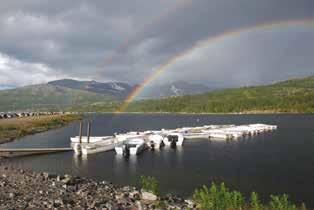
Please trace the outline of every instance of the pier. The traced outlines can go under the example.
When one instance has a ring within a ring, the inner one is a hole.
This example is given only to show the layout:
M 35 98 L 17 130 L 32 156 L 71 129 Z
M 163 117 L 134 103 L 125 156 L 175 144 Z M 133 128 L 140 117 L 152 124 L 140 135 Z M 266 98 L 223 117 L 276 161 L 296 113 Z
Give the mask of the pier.
M 36 155 L 45 154 L 62 152 L 73 151 L 73 148 L 22 148 L 18 149 L 0 148 L 0 157 L 14 157 L 23 156 Z
M 276 125 L 257 124 L 239 125 L 206 125 L 195 127 L 187 127 L 172 129 L 151 130 L 145 131 L 132 131 L 120 134 L 116 133 L 111 136 L 91 136 L 90 130 L 91 122 L 88 120 L 87 131 L 87 136 L 82 136 L 82 121 L 80 124 L 79 136 L 71 137 L 70 139 L 75 153 L 84 155 L 112 150 L 114 149 L 118 155 L 123 149 L 131 147 L 137 148 L 148 147 L 152 149 L 157 149 L 166 146 L 182 146 L 185 139 L 208 139 L 212 141 L 235 141 L 247 136 L 252 137 L 267 132 L 273 131 L 277 129 Z M 137 155 L 137 152 L 133 153 Z

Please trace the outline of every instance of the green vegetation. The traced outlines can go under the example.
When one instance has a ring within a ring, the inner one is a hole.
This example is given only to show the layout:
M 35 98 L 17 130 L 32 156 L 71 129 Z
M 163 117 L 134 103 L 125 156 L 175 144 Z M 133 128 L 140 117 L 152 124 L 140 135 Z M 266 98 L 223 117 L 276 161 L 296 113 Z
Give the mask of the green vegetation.
M 299 207 L 295 204 L 289 200 L 288 195 L 285 194 L 281 195 L 270 195 L 268 203 L 263 203 L 256 192 L 252 192 L 249 198 L 247 198 L 237 191 L 232 191 L 227 188 L 223 182 L 218 186 L 213 182 L 208 190 L 208 186 L 203 186 L 200 188 L 195 190 L 192 196 L 192 198 L 196 205 L 197 209 L 212 210 L 299 210 L 297 209 L 307 210 L 304 203 Z M 148 176 L 140 176 L 140 184 L 141 188 L 145 190 L 153 193 L 157 195 L 159 186 L 158 181 L 154 177 Z M 162 209 L 165 205 L 164 201 L 157 200 L 156 203 L 156 208 Z
M 20 88 L 0 91 L 0 111 L 19 110 L 23 109 L 42 110 L 63 110 L 67 107 L 70 107 L 78 105 L 85 105 L 97 102 L 111 101 L 115 99 L 112 96 L 100 94 L 95 93 L 82 90 L 73 89 L 69 88 L 50 85 L 44 84 L 46 85 L 36 85 Z
M 276 83 L 271 85 L 225 89 L 217 90 L 202 94 L 171 97 L 160 99 L 142 100 L 131 103 L 125 112 L 163 112 L 186 113 L 314 113 L 314 76 L 298 79 L 294 79 Z M 0 91 L 0 111 L 20 109 L 51 110 L 63 110 L 85 112 L 114 112 L 119 109 L 122 103 L 119 99 L 109 95 L 98 94 L 93 92 L 50 85 L 38 85 L 15 89 Z
M 70 122 L 81 119 L 81 116 L 77 115 L 48 115 L 46 116 L 42 116 L 30 117 L 20 118 L 4 119 L 0 120 L 0 144 L 29 134 L 32 134 L 49 130 L 49 129 L 61 127 Z
M 301 79 L 296 79 L 265 86 L 248 87 L 228 89 L 214 91 L 203 94 L 172 97 L 156 100 L 145 100 L 132 103 L 130 105 L 126 111 L 135 112 L 174 112 L 197 113 L 266 113 L 277 112 L 308 113 L 314 113 L 314 76 Z
M 196 190 L 193 195 L 193 199 L 196 203 L 198 208 L 202 209 L 217 210 L 226 210 L 230 209 L 235 210 L 245 209 L 256 210 L 287 210 L 306 209 L 303 203 L 299 209 L 294 204 L 288 200 L 288 196 L 286 194 L 277 196 L 273 195 L 270 195 L 270 200 L 268 204 L 262 204 L 258 197 L 258 194 L 254 192 L 251 193 L 250 199 L 246 200 L 240 192 L 236 191 L 231 191 L 225 187 L 224 183 L 217 187 L 213 182 L 209 190 L 206 186 Z
M 71 107 L 66 109 L 66 111 L 73 112 L 115 112 L 118 108 L 121 103 L 113 101 L 114 102 L 98 102 L 86 105 L 79 105 Z
M 149 176 L 141 176 L 140 179 L 140 184 L 141 188 L 145 190 L 153 193 L 157 195 L 159 194 L 159 184 L 157 180 L 156 179 L 156 178 Z

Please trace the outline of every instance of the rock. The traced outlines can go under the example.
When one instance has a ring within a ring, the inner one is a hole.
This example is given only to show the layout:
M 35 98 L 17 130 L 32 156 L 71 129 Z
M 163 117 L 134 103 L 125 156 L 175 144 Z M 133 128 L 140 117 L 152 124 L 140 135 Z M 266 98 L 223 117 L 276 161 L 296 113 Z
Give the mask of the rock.
M 138 210 L 143 210 L 143 207 L 140 201 L 136 201 L 136 206 Z
M 73 185 L 79 182 L 79 179 L 75 178 L 73 178 L 73 177 L 69 175 L 65 175 L 63 179 L 60 181 L 68 185 Z
M 13 199 L 15 196 L 15 194 L 13 193 L 9 193 L 9 198 Z
M 156 201 L 157 200 L 157 196 L 154 194 L 150 192 L 144 191 L 143 190 L 141 195 L 143 200 L 152 201 Z
M 105 205 L 105 207 L 109 210 L 113 210 L 114 209 L 114 205 L 110 202 L 107 202 Z
M 56 180 L 59 182 L 64 178 L 61 176 L 57 176 Z
M 132 199 L 136 200 L 140 200 L 140 195 L 139 191 L 133 191 L 129 193 L 129 197 Z
M 58 176 L 56 174 L 52 174 L 45 172 L 44 171 L 43 176 L 46 180 L 55 178 Z
M 194 208 L 195 207 L 195 203 L 191 200 L 187 200 L 189 199 L 185 200 L 185 202 L 188 206 L 188 208 Z
M 0 209 L 113 209 L 137 209 L 141 210 L 148 209 L 169 209 L 173 208 L 182 209 L 195 209 L 195 204 L 189 200 L 184 200 L 175 196 L 165 196 L 163 199 L 150 192 L 137 190 L 135 187 L 126 186 L 120 188 L 108 182 L 97 182 L 87 179 L 64 174 L 64 176 L 46 173 L 38 173 L 27 171 L 15 170 L 10 168 L 7 171 L 0 173 Z M 1 175 L 5 173 L 5 178 Z M 159 203 L 163 203 L 162 207 Z

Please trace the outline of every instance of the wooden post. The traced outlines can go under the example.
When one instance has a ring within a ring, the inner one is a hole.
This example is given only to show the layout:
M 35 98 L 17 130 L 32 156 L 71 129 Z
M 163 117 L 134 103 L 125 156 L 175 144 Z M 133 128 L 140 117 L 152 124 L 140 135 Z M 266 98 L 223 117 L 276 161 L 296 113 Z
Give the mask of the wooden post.
M 82 126 L 82 121 L 80 122 L 79 133 L 79 143 L 82 143 L 82 130 L 83 124 Z
M 87 143 L 90 143 L 90 137 L 91 127 L 91 123 L 92 122 L 88 121 L 87 130 Z

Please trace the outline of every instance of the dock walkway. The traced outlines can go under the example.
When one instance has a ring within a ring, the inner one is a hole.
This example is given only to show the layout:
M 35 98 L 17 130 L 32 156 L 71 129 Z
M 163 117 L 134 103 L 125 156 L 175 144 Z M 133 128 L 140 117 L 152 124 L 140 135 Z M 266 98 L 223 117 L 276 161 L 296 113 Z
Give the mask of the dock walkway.
M 53 153 L 70 151 L 74 151 L 73 150 L 72 148 L 22 148 L 18 149 L 14 148 L 15 149 L 5 148 L 0 148 L 0 157 L 13 157 L 22 156 L 35 155 Z

